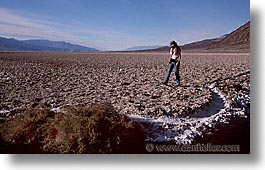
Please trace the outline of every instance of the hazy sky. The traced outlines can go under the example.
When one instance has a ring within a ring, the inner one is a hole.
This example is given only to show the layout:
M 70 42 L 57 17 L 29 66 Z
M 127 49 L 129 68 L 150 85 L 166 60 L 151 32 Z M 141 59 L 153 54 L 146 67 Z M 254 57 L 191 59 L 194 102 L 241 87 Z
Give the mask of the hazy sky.
M 247 22 L 250 18 L 250 9 L 249 0 L 0 0 L 0 36 L 21 39 L 44 39 L 64 41 L 70 42 L 97 48 L 103 50 L 121 50 L 131 46 L 150 45 L 167 45 L 172 40 L 176 40 L 179 44 L 183 44 L 207 38 L 217 37 L 230 32 Z

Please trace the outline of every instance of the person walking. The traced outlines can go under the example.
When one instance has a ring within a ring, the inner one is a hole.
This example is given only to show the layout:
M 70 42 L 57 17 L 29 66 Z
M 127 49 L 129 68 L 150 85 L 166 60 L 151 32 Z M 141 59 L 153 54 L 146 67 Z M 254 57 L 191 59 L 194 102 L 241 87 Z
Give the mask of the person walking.
M 176 78 L 176 85 L 179 86 L 180 84 L 180 76 L 179 72 L 181 56 L 181 50 L 177 43 L 175 41 L 171 41 L 170 44 L 170 56 L 169 63 L 165 78 L 163 82 L 163 84 L 167 85 L 168 81 L 169 81 L 170 75 L 173 69 L 174 69 L 175 74 Z

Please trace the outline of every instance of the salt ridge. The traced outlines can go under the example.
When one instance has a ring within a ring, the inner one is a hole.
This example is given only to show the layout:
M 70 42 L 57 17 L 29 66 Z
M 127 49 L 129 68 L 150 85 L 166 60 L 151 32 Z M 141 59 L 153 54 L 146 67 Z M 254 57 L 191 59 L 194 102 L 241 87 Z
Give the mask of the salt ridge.
M 209 83 L 204 85 L 204 87 L 210 90 L 213 94 L 213 100 L 217 98 L 222 100 L 218 100 L 223 106 L 223 108 L 218 110 L 217 112 L 206 117 L 196 117 L 196 113 L 193 115 L 187 116 L 184 118 L 176 118 L 172 117 L 162 116 L 156 119 L 151 118 L 147 117 L 143 117 L 136 115 L 128 115 L 132 121 L 139 122 L 145 131 L 147 136 L 146 141 L 157 142 L 175 141 L 178 144 L 190 144 L 194 140 L 196 136 L 200 136 L 201 135 L 210 128 L 214 128 L 215 125 L 219 124 L 228 123 L 228 119 L 229 121 L 232 116 L 245 116 L 245 108 L 232 108 L 227 100 L 223 94 L 215 87 L 213 83 Z M 250 98 L 249 93 L 243 96 Z M 207 108 L 208 112 L 210 107 L 209 105 Z M 244 72 L 247 74 L 249 72 Z

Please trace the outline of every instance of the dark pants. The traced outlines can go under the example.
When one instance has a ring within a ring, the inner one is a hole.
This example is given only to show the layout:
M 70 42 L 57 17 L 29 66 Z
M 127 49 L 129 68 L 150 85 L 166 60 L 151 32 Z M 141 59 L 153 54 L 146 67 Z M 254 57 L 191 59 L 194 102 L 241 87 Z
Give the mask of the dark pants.
M 170 75 L 173 69 L 174 69 L 175 74 L 176 78 L 176 82 L 177 84 L 180 83 L 179 67 L 179 66 L 176 65 L 176 62 L 170 62 L 168 68 L 164 82 L 167 83 L 169 81 Z

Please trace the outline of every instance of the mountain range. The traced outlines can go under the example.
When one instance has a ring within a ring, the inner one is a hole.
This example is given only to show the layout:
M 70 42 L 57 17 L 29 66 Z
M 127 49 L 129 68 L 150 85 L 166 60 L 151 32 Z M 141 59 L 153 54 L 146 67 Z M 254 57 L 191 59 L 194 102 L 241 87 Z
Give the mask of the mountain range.
M 224 52 L 230 51 L 243 52 L 250 52 L 250 20 L 248 22 L 232 32 L 219 37 L 190 43 L 180 46 L 182 50 L 187 51 L 194 51 L 199 52 L 197 51 Z M 0 51 L 39 51 L 62 52 L 95 52 L 100 51 L 94 48 L 69 43 L 62 41 L 37 40 L 17 40 L 13 38 L 8 38 L 0 37 Z M 137 46 L 128 48 L 123 51 L 131 51 L 164 52 L 169 50 L 169 46 Z
M 19 40 L 12 38 L 8 38 L 0 37 L 0 51 L 39 51 L 58 52 L 95 52 L 100 51 L 94 48 L 83 46 L 75 44 L 68 43 L 63 41 L 59 41 L 39 40 Z
M 134 46 L 126 49 L 123 51 L 133 51 L 142 50 L 146 50 L 159 48 L 162 46 L 156 45 L 154 46 Z
M 194 42 L 180 46 L 181 49 L 185 51 L 202 51 L 223 52 L 221 51 L 227 52 L 231 51 L 242 52 L 249 52 L 250 50 L 250 21 L 248 21 L 248 22 L 237 29 L 228 34 L 226 34 L 222 36 L 216 38 L 199 41 Z M 169 51 L 169 46 L 164 46 L 162 47 L 156 49 L 148 50 L 147 51 L 165 52 L 164 51 Z

